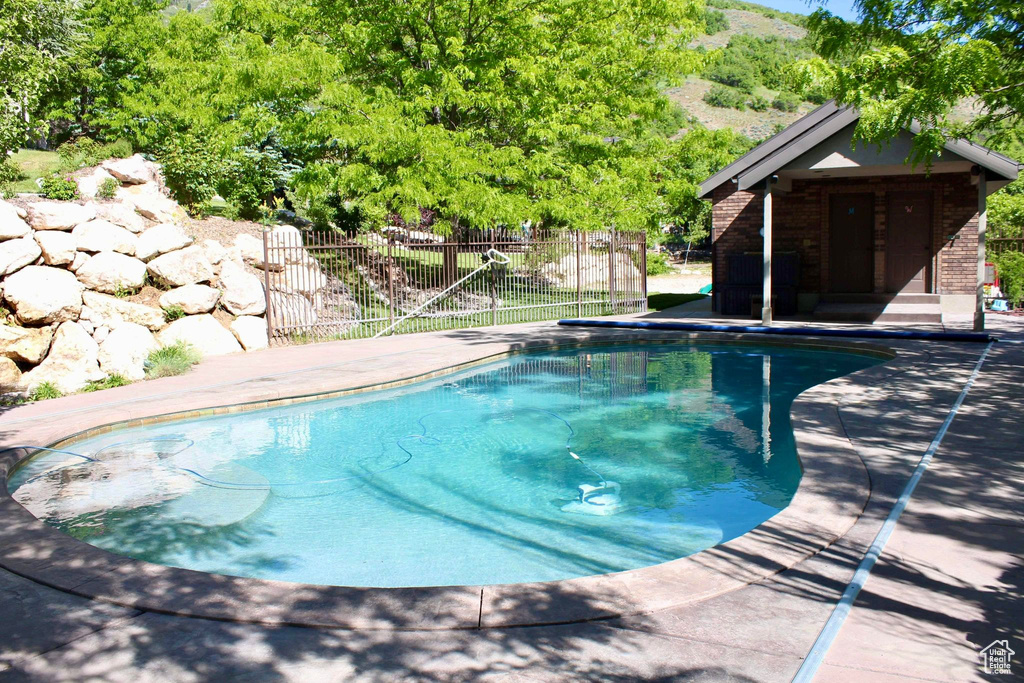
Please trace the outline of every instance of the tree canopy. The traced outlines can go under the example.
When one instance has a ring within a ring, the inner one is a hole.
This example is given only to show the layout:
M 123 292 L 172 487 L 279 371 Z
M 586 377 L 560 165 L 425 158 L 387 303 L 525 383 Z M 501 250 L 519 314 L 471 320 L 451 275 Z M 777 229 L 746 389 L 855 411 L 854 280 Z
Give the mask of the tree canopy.
M 803 86 L 816 81 L 841 102 L 859 107 L 858 137 L 873 143 L 883 143 L 917 120 L 925 130 L 915 138 L 913 162 L 927 161 L 949 138 L 1001 134 L 1024 124 L 1024 4 L 1016 0 L 856 0 L 860 23 L 848 22 L 822 9 L 813 13 L 808 24 L 820 58 L 804 62 L 798 78 Z M 980 114 L 969 118 L 957 114 L 958 105 L 975 102 Z

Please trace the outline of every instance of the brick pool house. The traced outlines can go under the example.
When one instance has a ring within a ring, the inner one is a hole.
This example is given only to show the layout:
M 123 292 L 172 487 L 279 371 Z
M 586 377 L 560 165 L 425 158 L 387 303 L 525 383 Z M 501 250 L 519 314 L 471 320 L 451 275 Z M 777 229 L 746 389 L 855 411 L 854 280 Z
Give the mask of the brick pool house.
M 943 314 L 974 313 L 976 329 L 983 329 L 984 232 L 986 196 L 1018 178 L 1018 162 L 966 140 L 951 141 L 927 169 L 906 164 L 916 129 L 904 131 L 881 149 L 852 141 L 859 112 L 828 101 L 703 182 L 700 197 L 712 200 L 713 310 L 724 315 L 744 314 L 771 324 L 773 316 L 808 315 L 821 319 L 878 322 L 941 322 Z

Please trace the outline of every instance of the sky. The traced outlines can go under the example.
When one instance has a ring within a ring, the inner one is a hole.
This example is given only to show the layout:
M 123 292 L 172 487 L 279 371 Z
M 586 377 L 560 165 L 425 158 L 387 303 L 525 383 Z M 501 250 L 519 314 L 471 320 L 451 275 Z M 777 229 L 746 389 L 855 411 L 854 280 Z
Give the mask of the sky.
M 823 4 L 828 11 L 845 19 L 856 20 L 857 16 L 853 8 L 853 0 L 817 0 L 808 1 L 804 0 L 749 0 L 779 10 L 801 14 L 809 14 Z

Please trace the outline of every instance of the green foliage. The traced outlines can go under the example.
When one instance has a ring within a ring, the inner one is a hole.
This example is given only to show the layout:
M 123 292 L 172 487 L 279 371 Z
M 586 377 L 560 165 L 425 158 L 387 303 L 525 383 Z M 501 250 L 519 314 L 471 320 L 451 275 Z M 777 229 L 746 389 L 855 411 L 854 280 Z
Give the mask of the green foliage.
M 1021 48 L 1024 33 L 1019 0 L 980 0 L 966 3 L 953 0 L 923 0 L 916 2 L 858 0 L 854 4 L 862 23 L 847 22 L 822 9 L 813 13 L 809 26 L 820 58 L 801 63 L 795 77 L 802 87 L 818 87 L 842 102 L 858 107 L 861 113 L 857 128 L 858 139 L 882 145 L 916 121 L 924 123 L 926 133 L 915 136 L 910 161 L 928 164 L 950 138 L 969 137 L 1001 124 L 1016 126 L 1024 123 L 1024 65 Z M 964 101 L 973 98 L 984 113 L 964 122 L 953 110 Z
M 107 199 L 111 199 L 115 197 L 118 189 L 120 188 L 120 182 L 114 178 L 105 178 L 100 184 L 96 192 L 96 196 Z
M 742 111 L 746 110 L 746 97 L 742 91 L 722 85 L 714 85 L 703 97 L 703 101 L 711 106 L 736 109 Z
M 1006 251 L 996 257 L 995 261 L 1000 281 L 1000 288 L 1007 299 L 1015 304 L 1024 300 L 1024 253 L 1010 251 Z
M 712 35 L 729 29 L 730 25 L 726 16 L 723 12 L 713 9 L 705 9 L 704 14 L 705 34 Z
M 752 110 L 759 112 L 763 112 L 767 110 L 769 106 L 768 100 L 761 96 L 755 95 L 746 103 Z
M 107 144 L 101 144 L 90 138 L 83 137 L 76 140 L 66 142 L 59 147 L 57 151 L 60 161 L 60 169 L 65 172 L 70 172 L 89 166 L 94 166 L 109 158 L 124 158 L 132 155 L 132 149 L 130 143 L 123 139 Z
M 721 58 L 704 72 L 704 76 L 708 79 L 729 87 L 735 88 L 744 93 L 751 93 L 759 84 L 757 72 L 752 63 L 742 56 L 727 49 Z
M 40 132 L 46 120 L 38 116 L 42 98 L 47 88 L 56 82 L 59 66 L 78 38 L 74 16 L 76 5 L 74 0 L 4 0 L 0 6 L 0 113 L 0 155 L 17 149 L 31 136 Z
M 147 379 L 180 375 L 190 370 L 192 366 L 201 360 L 201 355 L 189 344 L 182 342 L 178 342 L 172 345 L 161 348 L 150 353 L 144 364 Z
M 35 387 L 29 394 L 29 400 L 34 402 L 37 401 L 59 398 L 63 396 L 62 392 L 51 382 L 42 382 Z
M 651 276 L 662 275 L 673 272 L 668 255 L 662 252 L 658 252 L 648 251 L 646 259 L 646 275 Z
M 172 322 L 186 316 L 186 313 L 182 307 L 178 305 L 172 305 L 164 308 L 164 317 L 167 322 Z
M 14 185 L 24 177 L 22 170 L 15 161 L 5 155 L 0 161 L 0 195 L 6 197 L 14 195 Z
M 799 108 L 801 101 L 799 96 L 790 92 L 780 92 L 773 100 L 771 104 L 774 109 L 784 112 L 795 112 Z
M 186 134 L 170 138 L 164 143 L 158 155 L 159 160 L 162 165 L 165 183 L 179 203 L 185 206 L 191 213 L 213 197 L 217 191 L 217 183 L 223 174 L 224 160 L 212 147 L 193 135 Z
M 43 179 L 41 187 L 41 194 L 45 197 L 51 199 L 65 201 L 73 200 L 78 198 L 78 190 L 77 185 L 71 177 L 59 174 L 53 174 Z
M 805 42 L 781 38 L 775 36 L 763 37 L 739 34 L 732 37 L 720 56 L 705 69 L 704 76 L 711 80 L 751 93 L 759 86 L 775 89 L 780 89 L 786 85 L 790 65 L 799 60 L 813 57 L 813 53 Z
M 120 374 L 114 373 L 99 381 L 90 381 L 82 390 L 83 393 L 88 393 L 106 389 L 114 388 L 129 385 L 131 382 Z

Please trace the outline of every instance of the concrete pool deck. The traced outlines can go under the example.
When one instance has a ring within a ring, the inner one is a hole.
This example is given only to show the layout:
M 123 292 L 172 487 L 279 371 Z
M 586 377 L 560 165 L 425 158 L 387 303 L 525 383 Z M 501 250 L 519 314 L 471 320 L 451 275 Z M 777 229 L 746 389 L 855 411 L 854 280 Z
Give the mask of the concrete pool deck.
M 624 618 L 559 626 L 406 632 L 332 630 L 210 621 L 126 608 L 71 595 L 6 572 L 1 573 L 0 667 L 8 677 L 50 680 L 86 678 L 181 680 L 239 677 L 278 679 L 454 680 L 673 679 L 690 676 L 711 679 L 790 680 L 911 471 L 960 390 L 981 350 L 980 345 L 901 343 L 890 346 L 903 352 L 891 371 L 879 374 L 865 393 L 837 392 L 829 398 L 870 478 L 864 511 L 832 546 L 758 582 L 699 601 Z M 998 638 L 1024 645 L 1021 635 L 1022 463 L 1017 401 L 1024 376 L 1024 345 L 997 345 L 941 448 L 819 675 L 822 680 L 862 680 L 887 676 L 956 681 L 981 676 L 976 651 Z M 587 333 L 536 324 L 297 347 L 211 359 L 185 376 L 16 408 L 0 417 L 3 443 L 73 433 L 101 421 L 114 422 L 165 412 L 294 395 L 296 383 L 308 394 L 375 382 L 382 368 L 398 364 L 414 375 L 411 359 L 441 367 L 535 340 L 551 342 L 586 338 Z M 774 539 L 799 554 L 803 538 Z M 1024 337 L 1015 321 L 999 321 L 1009 327 L 1006 336 Z

